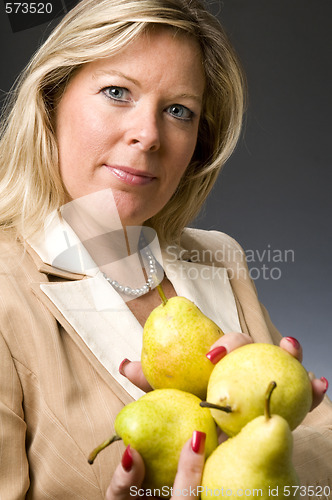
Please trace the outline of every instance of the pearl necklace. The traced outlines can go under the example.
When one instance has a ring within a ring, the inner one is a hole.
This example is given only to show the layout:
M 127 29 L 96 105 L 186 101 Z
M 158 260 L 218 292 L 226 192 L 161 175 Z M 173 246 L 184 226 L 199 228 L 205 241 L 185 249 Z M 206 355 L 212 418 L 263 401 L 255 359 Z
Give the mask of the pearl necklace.
M 121 293 L 134 297 L 138 297 L 143 295 L 149 292 L 152 287 L 155 278 L 157 273 L 156 262 L 155 258 L 149 250 L 147 246 L 145 248 L 145 255 L 148 260 L 148 268 L 149 266 L 148 278 L 146 282 L 142 287 L 134 289 L 128 286 L 121 285 L 117 281 L 110 278 L 104 273 L 103 274 L 104 278 L 110 283 L 113 288 Z

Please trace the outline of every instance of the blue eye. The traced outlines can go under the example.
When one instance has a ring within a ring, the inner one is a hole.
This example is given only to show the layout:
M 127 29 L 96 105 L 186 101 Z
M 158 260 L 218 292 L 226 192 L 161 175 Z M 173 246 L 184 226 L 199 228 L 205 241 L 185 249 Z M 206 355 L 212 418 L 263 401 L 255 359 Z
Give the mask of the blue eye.
M 170 114 L 176 118 L 183 120 L 191 120 L 194 114 L 190 109 L 185 106 L 178 104 L 173 104 L 167 108 L 167 110 Z
M 115 86 L 112 86 L 102 89 L 103 92 L 106 96 L 107 97 L 116 101 L 128 101 L 128 90 L 122 87 Z

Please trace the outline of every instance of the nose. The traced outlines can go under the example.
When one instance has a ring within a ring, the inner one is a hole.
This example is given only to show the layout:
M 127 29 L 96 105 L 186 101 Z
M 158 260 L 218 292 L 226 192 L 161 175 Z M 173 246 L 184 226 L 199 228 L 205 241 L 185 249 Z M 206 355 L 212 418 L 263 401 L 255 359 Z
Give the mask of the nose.
M 130 123 L 128 123 L 128 127 L 126 137 L 127 144 L 142 151 L 149 152 L 154 152 L 159 150 L 160 146 L 160 126 L 158 122 L 158 118 L 157 113 L 152 110 L 146 110 L 143 113 L 141 110 L 137 109 L 134 116 L 130 116 Z

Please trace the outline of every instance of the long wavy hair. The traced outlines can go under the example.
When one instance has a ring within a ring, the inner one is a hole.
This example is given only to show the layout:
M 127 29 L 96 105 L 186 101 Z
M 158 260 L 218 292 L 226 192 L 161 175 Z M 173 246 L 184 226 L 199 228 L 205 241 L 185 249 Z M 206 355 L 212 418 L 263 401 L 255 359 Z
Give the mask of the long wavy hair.
M 43 222 L 47 215 L 65 203 L 65 189 L 59 173 L 58 152 L 53 123 L 54 110 L 66 86 L 75 73 L 85 64 L 99 58 L 108 57 L 118 52 L 152 26 L 167 26 L 191 36 L 197 41 L 201 49 L 206 81 L 204 100 L 196 148 L 190 163 L 175 193 L 159 213 L 145 223 L 156 230 L 160 239 L 167 242 L 177 241 L 184 227 L 196 217 L 214 184 L 220 170 L 235 148 L 241 129 L 244 107 L 245 79 L 236 54 L 219 22 L 206 8 L 200 0 L 83 0 L 67 14 L 36 53 L 21 75 L 6 105 L 0 132 L 0 225 L 28 235 L 42 229 Z

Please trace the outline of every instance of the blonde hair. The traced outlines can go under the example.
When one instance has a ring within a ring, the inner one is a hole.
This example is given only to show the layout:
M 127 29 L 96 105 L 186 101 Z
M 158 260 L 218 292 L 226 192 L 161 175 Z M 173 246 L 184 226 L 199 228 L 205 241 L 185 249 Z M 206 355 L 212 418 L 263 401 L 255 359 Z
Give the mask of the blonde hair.
M 65 190 L 59 173 L 57 145 L 52 123 L 53 111 L 69 80 L 81 66 L 98 58 L 108 57 L 116 53 L 152 26 L 168 26 L 180 33 L 185 33 L 195 38 L 200 46 L 206 79 L 206 85 L 203 110 L 199 128 L 197 145 L 192 159 L 176 191 L 164 208 L 146 223 L 156 230 L 161 240 L 170 242 L 178 239 L 184 227 L 196 216 L 213 186 L 220 170 L 234 149 L 240 133 L 244 106 L 244 77 L 236 55 L 217 19 L 207 11 L 200 0 L 83 0 L 67 14 L 34 56 L 22 74 L 7 106 L 6 117 L 1 126 L 0 157 L 0 225 L 5 228 L 15 228 L 17 232 L 29 235 L 42 228 L 42 222 L 49 213 L 65 203 Z

